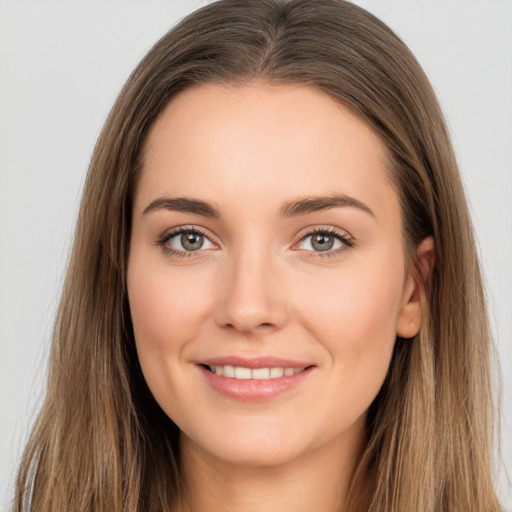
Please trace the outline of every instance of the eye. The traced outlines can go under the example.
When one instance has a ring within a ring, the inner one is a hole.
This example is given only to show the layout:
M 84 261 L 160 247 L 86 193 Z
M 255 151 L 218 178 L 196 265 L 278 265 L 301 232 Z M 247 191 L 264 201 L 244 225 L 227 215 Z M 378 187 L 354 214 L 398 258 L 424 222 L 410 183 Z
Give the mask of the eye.
M 315 253 L 328 253 L 324 255 L 336 254 L 353 245 L 351 239 L 345 234 L 340 233 L 336 230 L 332 229 L 317 229 L 303 237 L 297 246 L 301 249 Z M 318 256 L 322 256 L 324 254 L 318 254 Z
M 158 240 L 158 244 L 164 247 L 166 251 L 172 254 L 176 254 L 181 256 L 185 256 L 195 251 L 211 249 L 216 247 L 210 239 L 203 233 L 196 228 L 180 228 L 166 233 Z

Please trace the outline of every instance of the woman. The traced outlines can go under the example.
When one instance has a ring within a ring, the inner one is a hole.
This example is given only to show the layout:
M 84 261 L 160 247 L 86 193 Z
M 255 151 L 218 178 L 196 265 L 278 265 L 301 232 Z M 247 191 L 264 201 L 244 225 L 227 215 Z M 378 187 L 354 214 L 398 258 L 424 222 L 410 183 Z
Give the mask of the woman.
M 492 409 L 489 370 L 490 337 L 478 263 L 464 195 L 442 115 L 426 76 L 403 43 L 381 22 L 355 5 L 337 0 L 277 2 L 217 2 L 189 16 L 155 45 L 131 76 L 113 108 L 96 147 L 85 186 L 76 237 L 55 331 L 47 396 L 20 469 L 16 509 L 49 510 L 326 510 L 419 511 L 500 510 L 490 476 Z

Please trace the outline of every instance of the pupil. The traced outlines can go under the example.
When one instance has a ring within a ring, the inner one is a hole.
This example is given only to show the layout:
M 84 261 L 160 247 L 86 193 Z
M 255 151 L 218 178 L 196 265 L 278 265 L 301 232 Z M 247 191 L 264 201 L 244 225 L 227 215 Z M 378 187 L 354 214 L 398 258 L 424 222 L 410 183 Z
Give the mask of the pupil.
M 328 250 L 332 248 L 334 244 L 334 238 L 330 236 L 322 234 L 318 234 L 313 237 L 312 245 L 316 250 L 320 251 L 324 251 Z
M 203 244 L 203 236 L 193 233 L 184 233 L 181 237 L 181 242 L 183 247 L 188 250 L 193 251 L 197 250 L 201 248 Z

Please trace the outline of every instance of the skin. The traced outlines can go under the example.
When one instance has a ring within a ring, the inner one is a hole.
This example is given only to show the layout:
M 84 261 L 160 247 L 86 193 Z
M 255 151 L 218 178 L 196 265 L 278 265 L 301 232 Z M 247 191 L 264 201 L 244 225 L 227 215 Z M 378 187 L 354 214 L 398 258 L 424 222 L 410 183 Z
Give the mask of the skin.
M 413 337 L 420 327 L 422 283 L 406 271 L 399 200 L 385 172 L 386 148 L 376 134 L 357 116 L 324 93 L 307 86 L 254 83 L 242 86 L 201 85 L 185 90 L 175 97 L 151 127 L 144 149 L 143 167 L 134 198 L 133 223 L 128 269 L 128 292 L 138 354 L 145 378 L 158 403 L 181 429 L 182 464 L 190 503 L 194 510 L 252 511 L 267 510 L 339 510 L 364 443 L 365 413 L 380 389 L 388 369 L 396 336 Z M 248 402 L 227 397 L 211 388 L 196 362 L 225 355 L 279 357 L 308 362 L 314 367 L 298 386 L 266 401 Z M 324 196 L 343 193 L 365 204 L 372 213 L 353 206 L 338 206 L 291 217 L 278 215 L 283 203 L 310 196 Z M 195 198 L 212 203 L 220 212 L 219 218 L 156 207 L 143 213 L 153 201 L 167 197 Z M 183 257 L 169 253 L 169 248 L 186 252 L 179 235 L 160 243 L 164 234 L 177 227 L 198 227 L 205 235 L 202 248 Z M 329 229 L 350 240 L 351 247 L 338 238 L 332 250 L 321 252 L 308 236 L 313 228 Z M 433 245 L 429 238 L 420 245 L 416 257 L 421 266 L 428 267 Z

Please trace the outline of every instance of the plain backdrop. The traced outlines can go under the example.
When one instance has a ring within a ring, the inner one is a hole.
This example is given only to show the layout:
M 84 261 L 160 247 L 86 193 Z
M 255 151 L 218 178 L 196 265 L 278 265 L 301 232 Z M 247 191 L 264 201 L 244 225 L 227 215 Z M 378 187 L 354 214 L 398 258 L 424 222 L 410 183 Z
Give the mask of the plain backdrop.
M 185 14 L 205 3 L 194 0 L 104 0 L 98 1 L 0 0 L 0 511 L 11 499 L 15 468 L 42 395 L 51 330 L 73 230 L 82 185 L 94 142 L 112 103 L 127 76 L 151 45 Z M 493 323 L 503 375 L 502 462 L 499 466 L 500 494 L 507 509 L 512 511 L 512 495 L 505 471 L 512 471 L 512 0 L 370 0 L 357 2 L 386 21 L 410 46 L 431 79 L 447 117 L 469 197 L 487 281 Z

